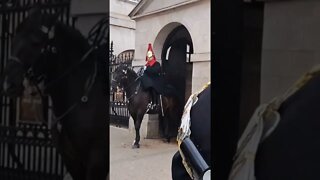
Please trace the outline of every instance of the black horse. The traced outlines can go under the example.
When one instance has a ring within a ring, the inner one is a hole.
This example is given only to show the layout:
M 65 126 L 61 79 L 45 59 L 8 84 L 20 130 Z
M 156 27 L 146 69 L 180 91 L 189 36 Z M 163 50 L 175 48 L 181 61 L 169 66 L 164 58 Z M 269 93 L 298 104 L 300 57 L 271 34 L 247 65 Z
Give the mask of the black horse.
M 57 20 L 58 15 L 51 15 L 42 13 L 38 7 L 30 10 L 29 15 L 18 27 L 12 42 L 12 51 L 3 76 L 3 92 L 7 95 L 13 97 L 21 96 L 23 89 L 22 81 L 25 75 L 36 84 L 40 77 L 44 77 L 45 86 L 45 90 L 42 94 L 47 93 L 52 99 L 54 114 L 56 118 L 52 128 L 53 139 L 58 150 L 67 168 L 74 180 L 105 180 L 108 173 L 108 138 L 109 130 L 107 122 L 108 113 L 107 108 L 107 77 L 105 59 L 107 56 L 107 47 L 101 47 L 93 50 L 79 31 L 62 23 Z
M 200 154 L 205 161 L 208 166 L 211 167 L 211 86 L 209 86 L 201 92 L 198 96 L 198 100 L 191 109 L 190 114 L 191 125 L 190 127 L 191 133 L 190 138 L 197 148 Z M 179 151 L 177 151 L 172 159 L 172 167 L 171 165 L 172 179 L 175 180 L 186 180 L 191 179 L 185 168 L 182 163 L 182 158 Z
M 129 112 L 134 121 L 136 136 L 135 140 L 132 146 L 134 148 L 139 148 L 140 136 L 140 128 L 143 117 L 147 110 L 147 106 L 150 101 L 151 97 L 150 93 L 142 89 L 140 85 L 140 81 L 139 77 L 136 72 L 124 65 L 120 65 L 114 72 L 112 82 L 112 88 L 115 88 L 117 86 L 124 89 L 126 93 L 127 99 L 129 100 L 128 107 Z M 171 138 L 177 136 L 177 131 L 182 113 L 183 107 L 176 97 L 174 91 L 170 90 L 165 92 L 167 96 L 162 96 L 162 100 L 163 112 L 164 116 L 162 116 L 162 110 L 158 108 L 158 113 L 163 126 L 163 135 L 169 142 Z

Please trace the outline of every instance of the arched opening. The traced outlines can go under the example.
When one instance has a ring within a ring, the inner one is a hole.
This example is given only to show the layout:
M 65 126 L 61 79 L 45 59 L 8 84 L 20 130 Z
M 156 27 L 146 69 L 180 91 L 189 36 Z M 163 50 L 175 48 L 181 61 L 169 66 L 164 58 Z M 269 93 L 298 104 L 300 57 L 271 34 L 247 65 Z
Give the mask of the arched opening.
M 191 37 L 188 31 L 184 25 L 180 25 L 176 27 L 169 33 L 164 42 L 161 54 L 162 65 L 163 71 L 165 74 L 165 79 L 166 83 L 173 85 L 177 90 L 179 92 L 181 101 L 186 102 L 187 98 L 190 96 L 192 87 L 192 64 L 190 61 L 190 56 L 193 52 L 193 46 Z

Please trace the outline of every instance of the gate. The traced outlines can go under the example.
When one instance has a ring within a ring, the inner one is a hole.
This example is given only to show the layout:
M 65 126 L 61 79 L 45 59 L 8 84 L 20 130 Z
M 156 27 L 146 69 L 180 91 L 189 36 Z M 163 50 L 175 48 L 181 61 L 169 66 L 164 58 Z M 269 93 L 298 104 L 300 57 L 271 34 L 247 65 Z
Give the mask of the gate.
M 43 103 L 39 96 L 35 98 L 25 97 L 15 100 L 4 96 L 0 96 L 0 118 L 0 179 L 7 180 L 5 179 L 20 180 L 28 179 L 37 180 L 62 180 L 66 170 L 61 158 L 53 144 L 50 130 L 52 118 L 52 110 L 50 100 L 46 98 Z M 72 25 L 76 22 L 69 17 L 70 0 L 59 0 L 55 1 L 45 0 L 2 0 L 0 3 L 0 57 L 0 72 L 2 75 L 11 50 L 10 46 L 14 31 L 18 25 L 24 20 L 27 15 L 28 11 L 33 4 L 38 4 L 41 9 L 49 13 L 53 13 L 58 10 L 61 14 L 59 20 L 67 24 Z
M 127 101 L 125 93 L 123 89 L 119 89 L 113 90 L 111 87 L 110 92 L 110 102 L 109 109 L 110 123 L 120 127 L 121 126 L 128 128 L 130 115 L 127 106 L 128 101 Z M 111 44 L 109 54 L 109 74 L 110 80 L 109 84 L 111 84 L 112 76 L 115 69 L 121 64 L 125 64 L 130 67 L 132 67 L 132 62 L 134 55 L 134 50 L 128 50 L 121 53 L 117 56 L 113 54 L 113 42 L 111 42 Z

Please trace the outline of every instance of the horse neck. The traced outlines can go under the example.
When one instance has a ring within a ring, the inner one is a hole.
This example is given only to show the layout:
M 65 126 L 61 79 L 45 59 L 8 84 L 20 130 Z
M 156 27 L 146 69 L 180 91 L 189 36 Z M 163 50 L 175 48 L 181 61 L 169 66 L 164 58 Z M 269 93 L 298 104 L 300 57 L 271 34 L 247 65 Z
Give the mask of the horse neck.
M 138 84 L 137 77 L 138 77 L 136 73 L 134 71 L 130 70 L 129 72 L 128 70 L 127 82 L 124 86 L 124 87 L 127 97 L 131 97 L 135 92 Z
M 64 111 L 73 104 L 81 98 L 85 91 L 84 87 L 87 80 L 93 71 L 93 61 L 89 55 L 87 60 L 83 61 L 80 65 L 77 65 L 85 53 L 87 53 L 89 49 L 89 46 L 86 40 L 80 33 L 80 32 L 72 28 L 62 24 L 56 24 L 56 31 L 55 44 L 57 48 L 57 59 L 50 59 L 53 61 L 58 63 L 56 69 L 50 72 L 49 83 L 54 82 L 51 89 L 49 93 L 52 98 L 53 103 L 58 115 L 60 111 Z M 65 72 L 70 73 L 64 77 L 63 77 Z
M 80 60 L 84 55 L 86 53 L 89 51 L 90 47 L 87 41 L 78 30 L 68 26 L 61 23 L 57 23 L 56 28 L 56 41 L 57 45 L 59 48 L 60 53 L 62 56 L 60 57 L 64 60 L 63 63 L 72 64 Z

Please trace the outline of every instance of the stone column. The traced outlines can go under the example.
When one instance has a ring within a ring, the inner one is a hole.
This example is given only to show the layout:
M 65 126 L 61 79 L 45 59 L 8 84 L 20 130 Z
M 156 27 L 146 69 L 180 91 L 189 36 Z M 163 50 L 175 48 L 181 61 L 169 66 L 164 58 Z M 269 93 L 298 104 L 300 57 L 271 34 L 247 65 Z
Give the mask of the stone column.
M 82 34 L 86 37 L 87 37 L 88 33 L 93 26 L 102 18 L 108 15 L 109 11 L 109 0 L 89 0 L 91 1 L 85 0 L 71 0 L 71 8 L 70 13 L 72 17 L 76 17 L 77 19 L 76 24 L 76 28 L 79 29 Z
M 282 94 L 300 77 L 314 66 L 319 63 L 320 51 L 320 37 L 319 33 L 320 25 L 319 21 L 320 13 L 320 1 L 301 1 L 265 1 L 264 10 L 263 40 L 262 47 L 261 78 L 261 88 L 260 99 L 261 103 L 268 102 L 274 97 Z
M 210 65 L 211 63 L 210 52 L 205 52 L 207 53 L 197 53 L 191 54 L 191 62 L 193 63 L 192 76 L 192 92 L 190 93 L 194 93 L 198 91 L 206 84 L 210 81 L 210 76 L 211 72 Z
M 153 114 L 149 115 L 150 114 L 145 114 L 141 124 L 140 131 L 140 136 L 142 140 L 144 138 L 147 139 L 159 138 L 159 121 L 158 116 L 157 114 Z M 133 117 L 130 117 L 129 122 L 129 132 L 134 135 L 135 135 L 135 131 L 134 122 L 132 118 Z

